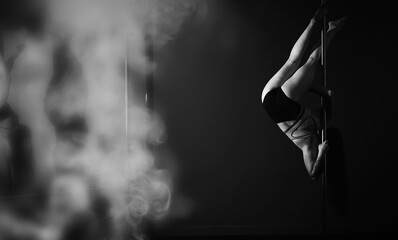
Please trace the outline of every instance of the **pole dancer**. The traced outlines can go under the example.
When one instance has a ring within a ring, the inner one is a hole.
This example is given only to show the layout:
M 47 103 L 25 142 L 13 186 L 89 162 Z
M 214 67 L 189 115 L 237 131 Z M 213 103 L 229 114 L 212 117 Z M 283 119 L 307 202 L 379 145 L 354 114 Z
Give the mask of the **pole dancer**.
M 327 175 L 327 154 L 323 158 L 324 164 L 323 163 L 322 185 L 322 197 L 321 226 L 322 240 L 326 240 L 327 232 L 327 220 L 326 197 Z M 327 77 L 326 65 L 327 43 L 326 45 L 327 39 L 327 32 L 328 24 L 326 15 L 324 15 L 322 20 L 321 43 L 321 57 L 322 73 L 321 86 L 326 89 Z M 326 143 L 327 139 L 327 127 L 328 117 L 325 108 L 326 103 L 327 99 L 321 96 L 321 141 Z M 325 5 L 327 0 L 321 0 L 321 5 Z
M 302 96 L 307 92 L 315 93 L 321 96 L 325 99 L 329 99 L 331 95 L 330 91 L 324 88 L 313 88 L 311 86 L 315 78 L 315 74 L 320 65 L 319 61 L 321 57 L 322 46 L 316 45 L 306 62 L 300 67 L 300 63 L 307 47 L 310 37 L 317 25 L 321 24 L 324 17 L 327 13 L 326 5 L 322 4 L 318 9 L 297 41 L 291 51 L 288 59 L 282 67 L 266 84 L 262 92 L 262 104 L 269 116 L 289 138 L 295 145 L 301 149 L 305 166 L 311 179 L 317 180 L 322 172 L 323 159 L 328 149 L 328 144 L 327 140 L 322 141 L 321 136 L 321 111 L 310 110 L 299 103 Z M 342 18 L 328 23 L 327 38 L 326 47 L 328 47 L 336 34 L 344 25 L 346 18 Z

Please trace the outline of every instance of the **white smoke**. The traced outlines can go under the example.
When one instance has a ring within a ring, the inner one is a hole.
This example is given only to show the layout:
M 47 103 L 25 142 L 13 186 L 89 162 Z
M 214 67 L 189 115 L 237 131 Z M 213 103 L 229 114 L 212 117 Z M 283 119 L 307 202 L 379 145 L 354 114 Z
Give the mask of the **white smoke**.
M 146 53 L 148 46 L 157 50 L 174 37 L 186 19 L 199 12 L 203 14 L 206 1 L 183 0 L 49 0 L 47 23 L 45 31 L 49 33 L 56 47 L 61 42 L 66 42 L 72 54 L 81 66 L 82 72 L 76 75 L 85 81 L 83 85 L 72 79 L 77 76 L 72 74 L 71 79 L 66 79 L 55 93 L 46 97 L 46 104 L 39 108 L 57 109 L 61 118 L 67 118 L 76 114 L 84 115 L 88 126 L 87 134 L 83 137 L 73 136 L 83 143 L 83 149 L 76 151 L 69 143 L 58 140 L 53 153 L 53 161 L 55 176 L 52 181 L 50 204 L 47 209 L 48 221 L 57 227 L 41 227 L 40 233 L 55 232 L 42 229 L 56 229 L 67 225 L 75 212 L 89 211 L 90 199 L 93 193 L 89 189 L 94 188 L 110 202 L 110 217 L 114 227 L 113 237 L 118 240 L 124 233 L 141 240 L 140 223 L 143 217 L 157 218 L 162 217 L 167 213 L 171 200 L 171 180 L 166 170 L 156 169 L 156 161 L 162 159 L 155 159 L 147 145 L 164 142 L 164 127 L 159 118 L 139 101 L 135 101 L 137 91 L 135 82 L 144 80 L 145 76 L 155 70 L 155 65 Z M 32 91 L 26 88 L 17 88 L 14 92 L 18 103 L 30 101 L 25 93 L 29 92 L 42 98 L 49 81 L 36 81 L 31 84 L 40 90 Z M 31 121 L 43 123 L 44 110 L 29 112 L 29 115 L 43 115 Z M 125 67 L 138 73 L 136 79 L 131 76 L 127 76 Z M 49 147 L 39 144 L 36 148 L 42 151 L 50 151 Z M 45 124 L 30 124 L 31 129 L 37 126 L 49 126 Z M 44 104 L 38 100 L 32 101 L 39 105 Z M 21 109 L 17 113 L 29 110 Z

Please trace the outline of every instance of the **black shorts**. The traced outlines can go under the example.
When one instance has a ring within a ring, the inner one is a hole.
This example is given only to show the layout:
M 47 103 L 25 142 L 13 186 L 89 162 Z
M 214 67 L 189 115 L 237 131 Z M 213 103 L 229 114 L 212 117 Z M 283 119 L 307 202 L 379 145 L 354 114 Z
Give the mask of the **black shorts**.
M 277 123 L 293 120 L 297 119 L 300 114 L 302 106 L 297 102 L 287 97 L 280 87 L 273 89 L 267 93 L 263 101 L 263 106 L 271 119 Z

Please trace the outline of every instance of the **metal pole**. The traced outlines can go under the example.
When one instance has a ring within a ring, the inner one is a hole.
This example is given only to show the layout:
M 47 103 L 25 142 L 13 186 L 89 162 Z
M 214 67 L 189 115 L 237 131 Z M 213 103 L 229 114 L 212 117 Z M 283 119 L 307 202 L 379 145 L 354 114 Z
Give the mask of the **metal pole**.
M 124 83 L 124 90 L 125 90 L 124 94 L 125 100 L 124 98 L 125 104 L 125 139 L 126 149 L 128 152 L 129 140 L 129 77 L 128 70 L 129 62 L 128 64 L 129 55 L 128 42 L 127 44 L 124 62 L 124 76 L 125 74 Z
M 326 197 L 327 175 L 327 158 L 325 153 L 324 160 L 324 170 L 322 176 L 322 239 L 326 240 L 327 232 L 327 214 Z M 327 31 L 328 25 L 326 16 L 324 16 L 323 21 L 323 29 L 321 34 L 322 56 L 321 60 L 323 75 L 321 85 L 325 89 L 327 85 L 327 56 L 326 46 L 327 39 Z M 321 97 L 321 105 L 322 109 L 321 124 L 322 131 L 321 138 L 323 143 L 327 138 L 327 121 L 326 110 L 324 106 L 326 99 L 323 97 Z M 321 4 L 325 4 L 327 0 L 321 0 Z
M 146 76 L 146 89 L 145 100 L 147 108 L 151 111 L 153 110 L 154 86 L 154 79 L 153 70 L 151 69 L 150 68 Z M 154 47 L 153 40 L 152 36 L 148 35 L 147 34 L 146 43 L 146 52 L 149 63 L 151 65 L 154 61 Z

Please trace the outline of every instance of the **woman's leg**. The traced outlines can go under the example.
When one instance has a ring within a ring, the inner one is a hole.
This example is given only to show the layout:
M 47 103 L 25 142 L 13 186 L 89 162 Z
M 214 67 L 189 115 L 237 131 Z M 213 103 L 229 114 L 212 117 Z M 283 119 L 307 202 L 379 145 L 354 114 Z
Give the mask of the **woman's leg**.
M 321 46 L 317 46 L 311 54 L 305 64 L 301 67 L 282 85 L 282 89 L 287 96 L 295 101 L 299 101 L 301 97 L 304 93 L 308 91 L 313 82 L 317 68 L 319 65 L 319 61 L 321 54 Z M 327 33 L 327 38 L 326 47 L 328 48 L 331 42 L 338 31 L 342 27 L 345 22 L 346 18 L 342 18 L 333 22 L 329 22 L 329 29 Z
M 317 11 L 304 31 L 296 42 L 291 51 L 288 59 L 282 67 L 267 83 L 263 90 L 262 95 L 262 101 L 267 93 L 274 88 L 282 86 L 296 71 L 299 67 L 302 57 L 305 52 L 311 35 L 316 25 L 323 17 L 326 13 L 326 9 L 323 4 Z

